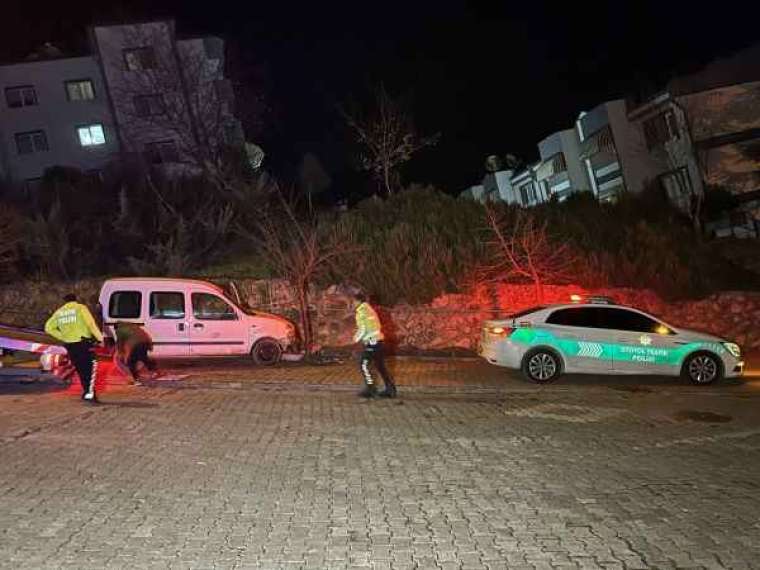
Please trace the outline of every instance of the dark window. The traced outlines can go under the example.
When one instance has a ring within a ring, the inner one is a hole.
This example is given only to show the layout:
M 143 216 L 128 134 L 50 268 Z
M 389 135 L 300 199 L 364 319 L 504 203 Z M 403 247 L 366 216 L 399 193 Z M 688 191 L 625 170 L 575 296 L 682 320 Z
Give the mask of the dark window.
M 163 99 L 161 95 L 141 95 L 134 98 L 135 111 L 138 117 L 147 117 L 164 114 L 165 110 L 165 107 Z
M 31 178 L 26 180 L 25 181 L 25 190 L 28 195 L 32 195 L 36 194 L 39 190 L 42 183 L 42 178 Z
M 176 144 L 174 141 L 160 141 L 146 144 L 146 158 L 149 163 L 154 164 L 162 164 L 179 162 L 179 156 Z
M 519 191 L 523 205 L 528 205 L 529 203 L 528 190 L 529 185 L 525 185 L 525 186 L 520 187 Z
M 600 313 L 599 328 L 611 329 L 625 331 L 649 333 L 658 333 L 662 334 L 667 327 L 655 320 L 642 314 L 636 312 L 623 309 L 613 308 L 599 308 Z
M 38 104 L 35 88 L 31 86 L 20 86 L 16 87 L 10 87 L 5 89 L 5 94 L 8 107 L 13 108 L 19 108 L 27 106 L 33 106 Z
M 597 308 L 579 307 L 562 309 L 553 312 L 547 319 L 547 323 L 556 325 L 591 328 L 597 328 L 598 317 Z
M 227 144 L 234 145 L 243 145 L 245 141 L 244 133 L 243 133 L 241 125 L 237 121 L 233 121 L 224 125 L 224 140 Z
M 140 292 L 136 291 L 119 291 L 112 294 L 109 300 L 109 304 L 108 317 L 116 319 L 135 319 L 141 317 L 141 308 L 142 296 Z
M 16 145 L 19 154 L 31 154 L 37 152 L 41 152 L 49 150 L 48 143 L 46 137 L 45 132 L 40 130 L 41 131 L 35 131 L 15 134 Z
M 124 57 L 127 70 L 132 71 L 136 71 L 153 69 L 157 67 L 156 62 L 155 53 L 152 47 L 138 47 L 124 50 Z
M 651 149 L 661 145 L 671 140 L 678 138 L 678 130 L 675 116 L 672 111 L 666 111 L 646 120 L 643 124 L 644 134 L 648 148 Z
M 82 80 L 77 80 L 67 81 L 65 84 L 68 101 L 86 101 L 95 99 L 95 94 L 93 85 L 91 80 L 87 79 Z
M 85 171 L 85 175 L 91 182 L 95 183 L 103 181 L 103 172 L 98 169 L 90 169 Z
M 194 317 L 200 320 L 233 320 L 237 319 L 237 315 L 231 306 L 225 301 L 219 297 L 211 294 L 203 293 L 192 293 L 191 298 Z
M 156 319 L 183 319 L 185 316 L 185 302 L 184 293 L 178 292 L 153 292 L 150 294 L 149 309 L 151 318 Z

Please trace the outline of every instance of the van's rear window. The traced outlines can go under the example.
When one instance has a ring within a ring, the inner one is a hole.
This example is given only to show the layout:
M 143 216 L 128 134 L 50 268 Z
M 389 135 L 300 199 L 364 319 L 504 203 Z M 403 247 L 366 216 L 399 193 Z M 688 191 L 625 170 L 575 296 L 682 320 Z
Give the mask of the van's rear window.
M 137 291 L 118 291 L 111 294 L 109 302 L 109 309 L 108 314 L 111 319 L 135 319 L 140 317 L 142 297 L 141 292 Z

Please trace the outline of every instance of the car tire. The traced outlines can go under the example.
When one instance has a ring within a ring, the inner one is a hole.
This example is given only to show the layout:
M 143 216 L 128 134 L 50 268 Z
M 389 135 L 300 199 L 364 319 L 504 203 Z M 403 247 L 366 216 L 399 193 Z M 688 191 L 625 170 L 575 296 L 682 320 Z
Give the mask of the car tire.
M 275 339 L 269 338 L 262 338 L 255 343 L 251 350 L 251 357 L 254 363 L 259 366 L 271 366 L 279 363 L 281 359 L 283 351 L 281 346 Z
M 540 384 L 544 384 L 552 382 L 558 378 L 562 372 L 562 360 L 556 352 L 550 349 L 544 348 L 539 348 L 529 351 L 523 358 L 521 368 L 523 375 L 532 382 Z
M 723 366 L 720 358 L 711 352 L 701 351 L 689 355 L 684 361 L 681 373 L 682 377 L 694 384 L 699 385 L 708 385 L 720 380 L 723 378 Z

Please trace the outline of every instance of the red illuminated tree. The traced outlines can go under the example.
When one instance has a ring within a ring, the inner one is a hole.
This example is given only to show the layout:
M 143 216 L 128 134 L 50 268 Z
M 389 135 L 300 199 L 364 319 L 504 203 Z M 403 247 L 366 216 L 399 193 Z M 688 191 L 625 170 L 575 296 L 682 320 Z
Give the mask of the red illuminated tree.
M 497 210 L 494 206 L 486 205 L 486 218 L 491 238 L 488 242 L 490 260 L 481 269 L 481 278 L 486 282 L 526 281 L 533 284 L 537 302 L 543 302 L 544 296 L 543 286 L 547 283 L 561 283 L 570 280 L 572 268 L 576 260 L 569 246 L 552 239 L 548 230 L 548 221 L 539 220 L 536 215 L 521 209 L 511 209 Z
M 284 194 L 279 187 L 275 187 L 270 205 L 259 213 L 251 229 L 242 229 L 243 234 L 258 248 L 259 252 L 276 275 L 287 280 L 297 296 L 304 348 L 307 354 L 313 349 L 313 334 L 309 303 L 309 295 L 312 284 L 327 272 L 331 264 L 349 255 L 358 253 L 360 249 L 350 243 L 342 233 L 342 226 L 325 217 L 321 217 L 310 208 L 302 213 L 294 199 Z

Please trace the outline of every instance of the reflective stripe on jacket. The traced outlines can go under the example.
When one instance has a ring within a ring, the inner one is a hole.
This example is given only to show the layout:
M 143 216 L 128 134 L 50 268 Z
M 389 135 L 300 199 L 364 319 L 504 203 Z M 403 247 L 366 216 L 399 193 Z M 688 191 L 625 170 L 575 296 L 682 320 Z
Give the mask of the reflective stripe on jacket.
M 357 330 L 354 336 L 355 342 L 361 342 L 367 344 L 372 344 L 384 339 L 379 318 L 376 312 L 369 303 L 364 302 L 358 305 L 356 309 L 356 320 Z
M 74 343 L 86 339 L 94 339 L 102 343 L 103 336 L 88 308 L 84 305 L 73 301 L 65 304 L 54 312 L 45 325 L 45 333 L 65 343 Z

